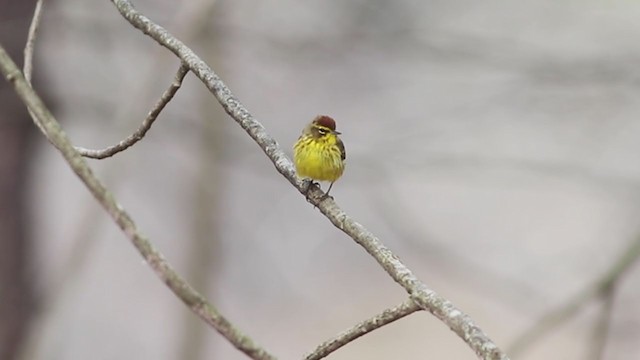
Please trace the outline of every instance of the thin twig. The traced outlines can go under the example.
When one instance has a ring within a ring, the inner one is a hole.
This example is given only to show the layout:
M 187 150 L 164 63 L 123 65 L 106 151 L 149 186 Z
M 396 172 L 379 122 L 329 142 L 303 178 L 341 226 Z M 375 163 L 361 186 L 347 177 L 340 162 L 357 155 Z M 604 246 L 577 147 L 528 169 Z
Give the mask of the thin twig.
M 171 266 L 149 240 L 140 233 L 134 221 L 93 173 L 84 158 L 77 152 L 56 120 L 36 93 L 29 85 L 23 75 L 11 59 L 2 46 L 0 46 L 0 69 L 7 80 L 11 83 L 22 100 L 37 118 L 48 135 L 48 138 L 61 153 L 72 169 L 98 201 L 127 236 L 153 270 L 182 301 L 208 324 L 212 326 L 238 349 L 253 359 L 276 359 L 257 345 L 219 313 L 217 309 L 175 272 Z
M 125 139 L 114 145 L 101 150 L 96 150 L 79 147 L 74 147 L 82 156 L 95 159 L 103 159 L 114 155 L 127 149 L 139 141 L 144 137 L 166 105 L 172 100 L 174 96 L 180 88 L 183 80 L 189 70 L 183 63 L 178 70 L 169 88 L 164 92 L 159 100 L 148 114 L 138 129 Z
M 35 43 L 41 19 L 43 2 L 42 0 L 37 0 L 34 12 L 29 29 L 27 39 L 24 50 L 24 62 L 23 69 L 25 78 L 30 87 L 32 84 L 33 66 L 33 62 L 35 47 Z M 44 130 L 42 126 L 33 114 L 30 109 L 27 109 L 31 118 L 32 118 L 39 129 L 44 133 Z
M 31 85 L 32 81 L 33 65 L 33 58 L 35 43 L 40 23 L 42 11 L 43 0 L 38 0 L 35 8 L 33 17 L 29 28 L 27 40 L 24 51 L 24 64 L 23 68 L 24 76 L 27 82 Z
M 556 327 L 575 316 L 583 307 L 608 289 L 623 276 L 630 267 L 637 261 L 640 256 L 640 237 L 638 237 L 623 251 L 621 255 L 606 272 L 591 285 L 561 306 L 549 312 L 538 320 L 532 327 L 526 330 L 519 336 L 516 339 L 509 348 L 509 353 L 515 356 L 523 352 L 544 336 L 549 334 Z
M 422 282 L 374 235 L 340 209 L 334 201 L 329 198 L 322 200 L 322 190 L 315 187 L 309 192 L 310 200 L 335 226 L 343 231 L 365 249 L 384 269 L 389 275 L 409 293 L 411 297 L 421 308 L 430 312 L 446 324 L 467 343 L 481 359 L 508 359 L 507 355 L 475 324 L 469 316 L 457 308 L 450 302 L 429 288 Z M 266 130 L 235 97 L 229 89 L 204 61 L 199 58 L 193 51 L 167 31 L 136 10 L 128 0 L 111 0 L 124 18 L 141 31 L 178 56 L 214 95 L 229 115 L 251 136 L 273 163 L 278 171 L 303 194 L 307 189 L 303 182 L 297 177 L 292 163 L 278 144 L 266 131 Z
M 410 299 L 397 306 L 383 311 L 383 312 L 372 317 L 339 334 L 335 337 L 321 344 L 312 352 L 305 356 L 305 360 L 318 360 L 323 358 L 347 344 L 364 335 L 402 318 L 422 309 L 412 300 Z

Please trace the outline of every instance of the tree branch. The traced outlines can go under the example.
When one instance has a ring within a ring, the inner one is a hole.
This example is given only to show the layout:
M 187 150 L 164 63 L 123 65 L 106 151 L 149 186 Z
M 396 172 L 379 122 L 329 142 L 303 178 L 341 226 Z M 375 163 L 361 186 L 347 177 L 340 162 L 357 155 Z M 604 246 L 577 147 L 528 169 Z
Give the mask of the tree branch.
M 323 358 L 347 344 L 364 335 L 402 318 L 422 309 L 412 300 L 410 299 L 393 308 L 387 309 L 371 318 L 366 320 L 339 334 L 335 337 L 321 344 L 312 352 L 305 356 L 305 360 L 318 360 Z
M 410 294 L 412 300 L 423 309 L 429 311 L 446 324 L 467 343 L 481 359 L 508 359 L 507 355 L 499 349 L 483 331 L 464 313 L 447 300 L 429 288 L 422 282 L 374 235 L 340 209 L 332 199 L 321 200 L 323 193 L 316 186 L 309 193 L 311 202 L 335 225 L 363 247 L 384 269 L 388 274 Z M 167 31 L 136 10 L 128 0 L 111 0 L 123 17 L 133 25 L 178 56 L 203 83 L 218 100 L 228 114 L 251 136 L 273 163 L 277 170 L 295 187 L 302 193 L 306 190 L 306 186 L 296 175 L 293 165 L 275 140 L 269 135 L 265 129 L 234 96 L 230 90 L 205 62 L 200 59 L 193 51 Z
M 25 80 L 31 87 L 33 68 L 33 59 L 35 47 L 35 41 L 38 33 L 42 12 L 42 0 L 38 0 L 34 12 L 29 29 L 27 39 L 23 53 L 24 53 L 24 61 L 23 68 Z M 45 134 L 43 127 L 28 107 L 27 109 L 29 114 L 39 129 Z
M 518 336 L 509 349 L 510 353 L 515 354 L 519 354 L 539 340 L 553 329 L 574 316 L 587 304 L 595 298 L 609 291 L 615 284 L 638 259 L 640 256 L 640 235 L 623 251 L 621 255 L 603 275 L 594 281 L 592 285 L 572 298 L 563 305 L 551 311 L 542 317 L 531 327 Z
M 33 69 L 33 58 L 35 43 L 40 23 L 42 12 L 42 7 L 43 3 L 42 0 L 38 0 L 35 8 L 33 17 L 29 29 L 27 40 L 24 51 L 24 64 L 23 68 L 24 76 L 27 82 L 31 84 Z
M 189 70 L 183 63 L 178 70 L 169 88 L 164 92 L 159 100 L 148 114 L 138 129 L 132 134 L 117 144 L 101 150 L 88 149 L 76 146 L 75 149 L 84 157 L 96 159 L 103 159 L 112 156 L 129 148 L 139 141 L 144 137 L 166 105 L 172 100 L 174 96 L 180 88 L 183 80 Z
M 188 307 L 208 324 L 212 326 L 238 349 L 253 359 L 270 360 L 276 358 L 258 346 L 218 312 L 218 310 L 176 273 L 160 252 L 139 231 L 136 225 L 129 215 L 117 202 L 113 196 L 97 178 L 82 156 L 77 152 L 56 120 L 36 93 L 29 85 L 23 75 L 0 44 L 0 69 L 6 79 L 11 83 L 22 100 L 33 113 L 46 133 L 48 138 L 61 153 L 75 173 L 128 237 L 154 271 L 167 285 Z

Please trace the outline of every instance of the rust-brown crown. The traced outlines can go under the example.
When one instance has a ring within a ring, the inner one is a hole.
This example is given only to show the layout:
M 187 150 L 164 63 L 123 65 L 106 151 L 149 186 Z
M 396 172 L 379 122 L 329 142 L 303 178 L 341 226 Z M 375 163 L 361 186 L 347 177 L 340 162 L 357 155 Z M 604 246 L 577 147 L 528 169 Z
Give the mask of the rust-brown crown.
M 331 117 L 323 115 L 318 115 L 313 121 L 313 123 L 330 129 L 334 131 L 335 131 L 336 127 L 336 125 L 335 121 Z

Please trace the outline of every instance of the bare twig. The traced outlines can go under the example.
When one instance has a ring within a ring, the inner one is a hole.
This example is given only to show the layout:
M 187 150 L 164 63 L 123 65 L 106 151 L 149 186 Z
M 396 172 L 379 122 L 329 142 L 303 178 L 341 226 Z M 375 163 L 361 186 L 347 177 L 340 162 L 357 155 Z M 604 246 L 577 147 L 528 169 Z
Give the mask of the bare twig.
M 383 312 L 372 317 L 339 334 L 335 337 L 321 344 L 312 352 L 305 356 L 305 360 L 318 360 L 323 358 L 347 344 L 364 335 L 413 313 L 422 309 L 412 300 L 410 299 L 397 306 L 383 311 Z
M 169 88 L 164 92 L 159 100 L 148 114 L 138 129 L 132 134 L 117 144 L 101 150 L 96 150 L 79 147 L 74 147 L 82 156 L 95 159 L 103 159 L 114 155 L 132 146 L 144 137 L 166 105 L 171 101 L 181 86 L 184 78 L 189 70 L 183 63 L 178 70 Z
M 384 269 L 390 276 L 408 292 L 413 300 L 423 309 L 429 311 L 446 324 L 468 344 L 481 359 L 504 359 L 508 358 L 478 326 L 474 324 L 470 317 L 457 308 L 450 302 L 429 288 L 422 282 L 374 235 L 346 214 L 329 198 L 322 200 L 322 191 L 315 186 L 309 193 L 311 202 L 336 226 L 362 246 Z M 128 0 L 111 0 L 124 18 L 137 28 L 174 53 L 205 85 L 219 101 L 225 110 L 254 140 L 270 159 L 281 174 L 302 193 L 306 191 L 306 186 L 295 174 L 293 165 L 275 140 L 268 134 L 264 128 L 235 97 L 229 89 L 204 61 L 199 58 L 193 51 L 167 31 L 136 10 Z
M 531 327 L 518 336 L 509 349 L 510 354 L 519 354 L 539 340 L 545 335 L 548 335 L 551 330 L 578 314 L 581 309 L 595 298 L 608 291 L 626 272 L 637 260 L 640 255 L 640 237 L 637 237 L 623 252 L 607 272 L 586 289 L 578 294 L 563 305 L 551 311 L 542 317 Z
M 61 153 L 72 169 L 98 201 L 128 237 L 154 271 L 167 285 L 188 307 L 208 324 L 212 326 L 238 349 L 253 359 L 276 359 L 257 345 L 219 313 L 217 309 L 175 272 L 170 265 L 148 239 L 141 234 L 133 220 L 94 174 L 81 155 L 77 152 L 56 120 L 36 93 L 29 85 L 23 75 L 11 59 L 2 46 L 0 46 L 0 69 L 7 80 L 11 83 L 22 100 L 38 119 L 44 130 L 48 134 L 48 138 Z
M 35 41 L 38 33 L 42 12 L 42 0 L 38 0 L 34 12 L 29 29 L 27 39 L 24 50 L 24 62 L 23 69 L 25 78 L 30 87 L 32 83 L 33 67 L 33 59 L 35 47 Z M 33 114 L 30 109 L 27 109 L 31 117 L 40 130 L 44 133 L 42 126 Z
M 31 85 L 32 76 L 33 70 L 33 57 L 36 37 L 37 35 L 41 18 L 43 1 L 42 0 L 38 0 L 35 8 L 34 13 L 29 29 L 27 40 L 24 51 L 24 64 L 23 68 L 24 76 L 27 82 Z

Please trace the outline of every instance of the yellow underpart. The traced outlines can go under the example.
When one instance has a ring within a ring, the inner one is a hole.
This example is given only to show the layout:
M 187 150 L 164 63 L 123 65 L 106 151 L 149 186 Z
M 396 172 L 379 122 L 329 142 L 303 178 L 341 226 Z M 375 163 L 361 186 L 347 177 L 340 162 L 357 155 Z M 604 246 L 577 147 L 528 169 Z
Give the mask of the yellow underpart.
M 298 176 L 302 178 L 309 178 L 319 181 L 328 181 L 333 182 L 340 178 L 344 170 L 344 162 L 342 159 L 340 149 L 336 144 L 338 139 L 336 135 L 332 134 L 327 134 L 318 138 L 308 135 L 304 136 L 298 140 L 294 147 L 294 160 Z

